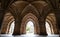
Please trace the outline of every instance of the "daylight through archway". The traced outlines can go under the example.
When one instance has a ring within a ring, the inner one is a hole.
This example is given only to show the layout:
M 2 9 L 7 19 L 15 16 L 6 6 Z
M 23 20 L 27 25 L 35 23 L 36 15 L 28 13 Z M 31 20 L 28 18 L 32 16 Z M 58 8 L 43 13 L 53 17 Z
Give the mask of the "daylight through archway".
M 9 31 L 9 34 L 12 35 L 14 31 L 14 29 L 15 23 L 14 25 L 15 21 L 14 20 L 11 24 Z
M 47 35 L 55 35 L 57 32 L 56 20 L 55 14 L 54 13 L 50 13 L 47 17 L 46 20 L 45 24 L 46 22 L 45 26 L 46 24 L 46 29 Z
M 26 25 L 26 34 L 34 34 L 34 23 L 32 21 L 28 21 Z
M 52 31 L 51 33 L 51 28 L 48 22 L 44 22 L 47 24 L 45 24 L 46 28 L 46 31 L 48 35 L 51 35 Z

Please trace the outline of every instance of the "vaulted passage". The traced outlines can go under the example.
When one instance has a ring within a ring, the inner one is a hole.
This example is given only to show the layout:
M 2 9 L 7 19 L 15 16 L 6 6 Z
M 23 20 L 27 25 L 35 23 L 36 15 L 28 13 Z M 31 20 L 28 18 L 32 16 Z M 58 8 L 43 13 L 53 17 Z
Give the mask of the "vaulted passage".
M 34 37 L 40 37 L 41 35 L 45 35 L 46 37 L 50 36 L 54 36 L 57 35 L 55 36 L 59 37 L 60 31 L 60 2 L 59 4 L 60 1 L 58 0 L 0 0 L 0 32 L 1 36 L 5 35 L 4 36 L 8 35 L 6 36 L 11 35 L 9 36 L 15 37 L 16 36 L 17 37 L 17 35 L 20 37 L 31 37 L 29 36 Z

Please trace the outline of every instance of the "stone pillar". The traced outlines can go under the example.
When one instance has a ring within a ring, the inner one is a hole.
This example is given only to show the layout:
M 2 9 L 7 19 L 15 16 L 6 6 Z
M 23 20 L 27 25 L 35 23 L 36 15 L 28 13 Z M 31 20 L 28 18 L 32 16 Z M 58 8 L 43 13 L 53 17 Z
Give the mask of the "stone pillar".
M 13 35 L 20 35 L 20 24 L 21 24 L 19 19 L 17 17 L 15 20 L 15 26 Z
M 7 24 L 3 24 L 1 28 L 1 34 L 7 34 Z
M 3 33 L 5 32 L 1 31 L 1 28 L 4 16 L 4 10 L 2 9 L 0 9 L 0 33 L 4 34 Z
M 46 30 L 44 18 L 40 18 L 42 19 L 39 19 L 39 23 L 40 29 L 40 35 L 47 35 Z

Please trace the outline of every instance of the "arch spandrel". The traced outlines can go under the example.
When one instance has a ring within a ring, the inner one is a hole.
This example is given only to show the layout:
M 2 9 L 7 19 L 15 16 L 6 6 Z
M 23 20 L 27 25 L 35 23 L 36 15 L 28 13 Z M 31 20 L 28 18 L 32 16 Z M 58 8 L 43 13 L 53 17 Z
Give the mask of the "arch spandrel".
M 36 8 L 40 14 L 42 16 L 48 13 L 51 9 L 51 8 L 48 3 L 47 3 L 44 1 L 35 1 L 31 3 L 35 8 L 36 6 Z
M 39 17 L 39 13 L 35 7 L 33 5 L 29 4 L 30 5 L 27 5 L 24 9 L 21 14 L 21 15 L 23 18 L 26 14 L 31 13 L 38 17 Z
M 20 15 L 23 10 L 25 7 L 25 6 L 29 4 L 28 2 L 24 1 L 17 1 L 13 3 L 9 6 L 9 9 L 12 13 L 16 15 Z

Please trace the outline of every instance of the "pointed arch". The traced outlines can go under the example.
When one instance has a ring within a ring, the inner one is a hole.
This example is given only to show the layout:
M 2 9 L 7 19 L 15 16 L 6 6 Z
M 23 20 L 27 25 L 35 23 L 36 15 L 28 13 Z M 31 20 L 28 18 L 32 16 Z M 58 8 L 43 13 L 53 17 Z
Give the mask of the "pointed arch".
M 49 24 L 51 33 L 50 34 L 54 34 L 58 33 L 57 28 L 57 23 L 55 13 L 49 13 L 47 17 L 46 18 L 46 22 L 50 23 Z M 48 34 L 50 33 L 46 33 Z
M 11 34 L 9 33 L 10 27 L 12 22 L 15 21 L 14 17 L 11 13 L 7 11 L 5 14 L 3 21 L 1 28 L 1 34 Z M 12 34 L 13 34 L 13 33 L 12 32 Z
M 26 33 L 26 29 L 25 28 L 28 21 L 32 21 L 34 24 L 34 32 L 35 34 L 39 34 L 40 32 L 38 21 L 38 19 L 34 14 L 30 13 L 29 13 L 23 17 L 21 25 L 21 34 L 25 34 Z M 22 27 L 23 27 L 23 28 L 22 29 Z

